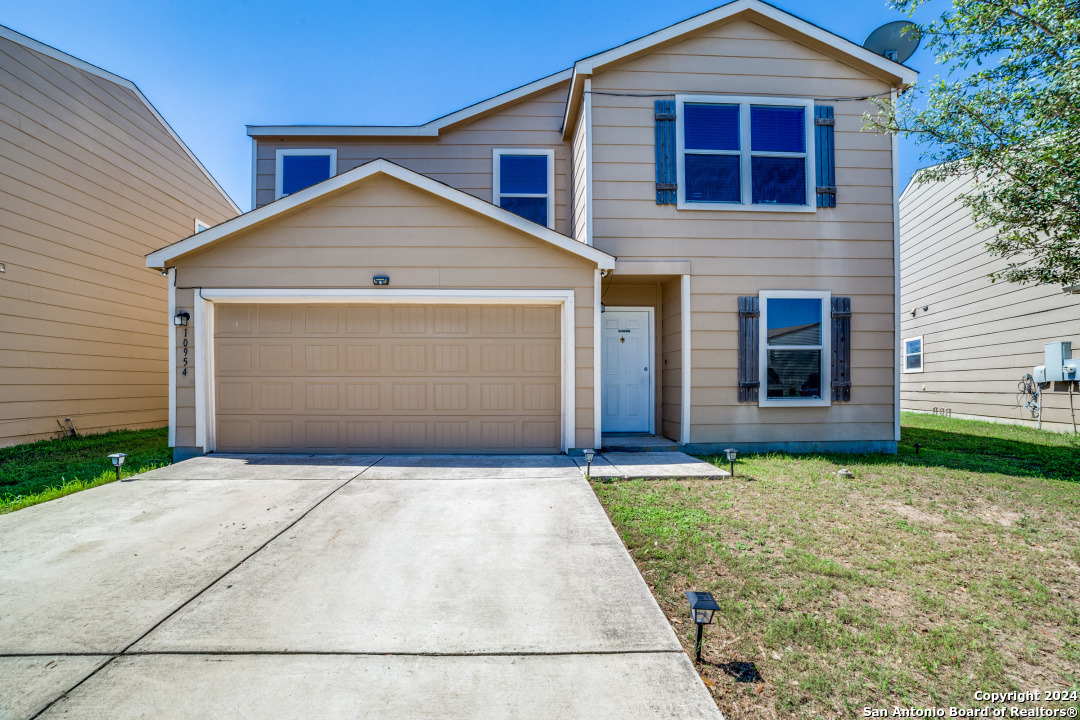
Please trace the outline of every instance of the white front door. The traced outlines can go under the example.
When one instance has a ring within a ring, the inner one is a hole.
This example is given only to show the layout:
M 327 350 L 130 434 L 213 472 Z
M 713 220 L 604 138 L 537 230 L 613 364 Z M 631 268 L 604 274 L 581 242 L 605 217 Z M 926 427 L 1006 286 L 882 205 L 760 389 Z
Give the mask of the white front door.
M 609 310 L 601 314 L 602 332 L 601 362 L 602 366 L 602 432 L 650 432 L 653 411 L 652 382 L 651 332 L 650 313 L 645 310 Z

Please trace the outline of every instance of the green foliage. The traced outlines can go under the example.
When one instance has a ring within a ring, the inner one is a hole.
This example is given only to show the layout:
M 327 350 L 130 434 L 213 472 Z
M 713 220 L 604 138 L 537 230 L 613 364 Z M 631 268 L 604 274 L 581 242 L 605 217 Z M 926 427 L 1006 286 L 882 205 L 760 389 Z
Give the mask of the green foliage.
M 905 134 L 928 146 L 923 158 L 939 163 L 919 173 L 919 182 L 973 177 L 974 183 L 959 196 L 980 227 L 995 229 L 996 237 L 986 245 L 991 253 L 1009 261 L 1005 269 L 990 278 L 1022 283 L 1070 285 L 1080 283 L 1080 0 L 955 0 L 951 9 L 921 28 L 923 38 L 947 72 L 901 96 L 895 108 L 878 101 L 879 114 L 868 119 L 870 128 Z M 891 0 L 895 8 L 912 13 L 930 0 Z
M 168 432 L 166 428 L 134 431 L 123 430 L 79 437 L 48 440 L 0 448 L 0 514 L 65 495 L 116 479 L 108 454 L 122 451 L 128 454 L 121 476 L 127 476 L 172 463 L 172 454 L 168 444 Z

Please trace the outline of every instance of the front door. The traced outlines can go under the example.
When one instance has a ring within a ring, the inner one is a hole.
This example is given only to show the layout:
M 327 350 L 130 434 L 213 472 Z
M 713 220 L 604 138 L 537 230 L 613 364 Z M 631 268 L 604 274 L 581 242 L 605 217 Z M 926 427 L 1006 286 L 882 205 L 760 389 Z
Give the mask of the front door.
M 601 353 L 602 375 L 602 431 L 606 433 L 615 432 L 650 432 L 653 411 L 652 382 L 651 332 L 650 313 L 646 310 L 619 310 L 609 309 L 602 314 L 602 346 Z

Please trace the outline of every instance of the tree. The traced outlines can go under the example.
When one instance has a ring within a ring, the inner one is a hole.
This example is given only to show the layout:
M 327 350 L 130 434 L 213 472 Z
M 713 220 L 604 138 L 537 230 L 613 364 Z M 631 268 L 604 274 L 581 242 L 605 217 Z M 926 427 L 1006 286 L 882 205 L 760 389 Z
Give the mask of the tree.
M 979 228 L 994 228 L 997 237 L 986 245 L 990 252 L 1009 261 L 1005 269 L 990 277 L 1021 283 L 1073 285 L 1080 283 L 1080 0 L 954 0 L 953 6 L 934 21 L 919 27 L 923 38 L 948 73 L 901 96 L 895 105 L 879 99 L 877 114 L 867 118 L 872 129 L 911 136 L 927 148 L 922 157 L 937 163 L 917 175 L 920 182 L 971 177 L 974 183 L 959 198 L 970 209 Z M 911 13 L 930 0 L 892 0 L 893 7 Z

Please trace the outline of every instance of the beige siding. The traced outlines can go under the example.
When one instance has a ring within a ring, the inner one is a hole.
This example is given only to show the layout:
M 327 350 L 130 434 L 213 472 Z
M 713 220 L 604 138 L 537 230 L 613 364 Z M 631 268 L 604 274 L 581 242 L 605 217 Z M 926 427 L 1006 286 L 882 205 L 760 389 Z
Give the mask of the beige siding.
M 0 258 L 8 270 L 0 278 L 0 445 L 47 437 L 58 429 L 55 420 L 71 417 L 80 431 L 91 432 L 114 428 L 163 426 L 167 421 L 168 396 L 166 279 L 145 267 L 145 253 L 192 234 L 195 217 L 214 224 L 235 215 L 226 200 L 136 95 L 126 88 L 6 39 L 0 39 Z
M 620 259 L 688 259 L 692 261 L 692 443 L 893 441 L 894 340 L 892 163 L 890 138 L 862 132 L 862 113 L 872 109 L 869 102 L 832 102 L 836 115 L 838 207 L 807 213 L 683 210 L 655 204 L 653 97 L 625 97 L 606 93 L 696 93 L 821 98 L 887 93 L 888 85 L 751 22 L 737 19 L 610 69 L 593 77 L 594 245 Z M 769 289 L 827 290 L 852 299 L 852 400 L 829 407 L 778 409 L 737 402 L 737 297 Z M 664 286 L 663 375 L 663 434 L 677 438 L 679 414 L 679 319 L 678 282 Z
M 682 424 L 682 343 L 683 339 L 682 324 L 681 280 L 675 279 L 661 284 L 662 309 L 661 316 L 661 332 L 659 344 L 662 360 L 659 386 L 661 391 L 661 420 L 662 436 L 680 441 Z
M 492 152 L 494 148 L 549 148 L 555 150 L 555 230 L 566 235 L 571 235 L 569 198 L 570 146 L 562 140 L 561 124 L 568 83 L 562 84 L 500 110 L 445 131 L 438 138 L 344 138 L 280 139 L 259 137 L 257 146 L 256 206 L 264 205 L 274 200 L 276 150 L 286 148 L 332 147 L 337 149 L 337 170 L 339 174 L 377 158 L 384 158 L 487 201 L 492 202 Z
M 576 311 L 574 332 L 575 366 L 569 376 L 575 384 L 577 447 L 591 446 L 593 422 L 593 364 L 592 345 L 594 264 L 395 179 L 379 175 L 346 192 L 177 262 L 177 306 L 191 308 L 194 288 L 370 288 L 372 274 L 389 274 L 393 288 L 526 289 L 573 289 Z M 191 376 L 178 375 L 177 446 L 194 446 L 194 387 Z
M 993 231 L 976 229 L 970 213 L 955 197 L 971 188 L 968 180 L 956 179 L 945 182 L 912 185 L 901 200 L 901 338 L 924 337 L 924 372 L 901 375 L 901 408 L 921 412 L 943 407 L 954 414 L 1032 425 L 1036 424 L 1017 402 L 1017 386 L 1022 376 L 1043 362 L 1044 343 L 1061 340 L 1073 342 L 1074 356 L 1080 355 L 1080 296 L 1064 294 L 1059 286 L 1023 286 L 1002 281 L 991 283 L 987 274 L 1004 269 L 1006 261 L 989 255 L 984 245 L 994 237 Z M 1043 395 L 1043 428 L 1072 431 L 1068 392 L 1050 390 Z
M 572 139 L 572 181 L 571 185 L 572 193 L 572 237 L 583 242 L 588 242 L 587 232 L 588 206 L 587 202 L 589 181 L 591 177 L 590 169 L 588 165 L 588 128 L 586 122 L 586 113 L 583 111 L 579 113 Z

